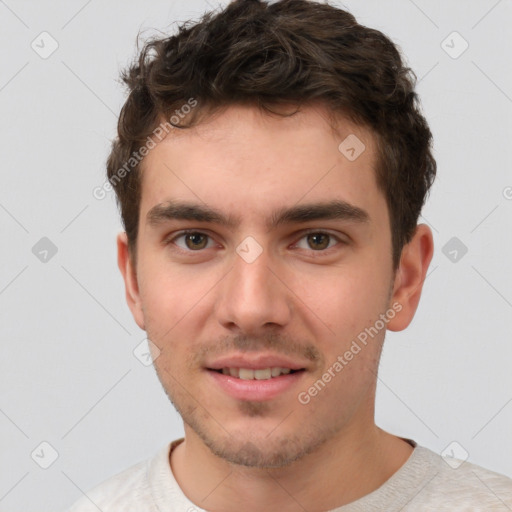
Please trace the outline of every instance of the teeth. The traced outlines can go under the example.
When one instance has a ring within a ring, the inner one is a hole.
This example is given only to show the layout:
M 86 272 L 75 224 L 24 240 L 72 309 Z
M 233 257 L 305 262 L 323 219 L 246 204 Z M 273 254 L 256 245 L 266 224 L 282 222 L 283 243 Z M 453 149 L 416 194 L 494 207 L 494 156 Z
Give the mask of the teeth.
M 225 375 L 229 375 L 244 380 L 266 380 L 283 375 L 289 374 L 292 370 L 290 368 L 274 367 L 262 369 L 256 369 L 256 370 L 245 368 L 241 368 L 231 367 L 229 368 L 222 368 L 221 372 Z
M 239 378 L 243 380 L 249 380 L 254 379 L 254 370 L 250 369 L 248 369 L 240 368 L 239 373 Z
M 258 369 L 254 371 L 254 376 L 256 380 L 266 380 L 271 378 L 271 368 L 266 368 L 268 369 Z

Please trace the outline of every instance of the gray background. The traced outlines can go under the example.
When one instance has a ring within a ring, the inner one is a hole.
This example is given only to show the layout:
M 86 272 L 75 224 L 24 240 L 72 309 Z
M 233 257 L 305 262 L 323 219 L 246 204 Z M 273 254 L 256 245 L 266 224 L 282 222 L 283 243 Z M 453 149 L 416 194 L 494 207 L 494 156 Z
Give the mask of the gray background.
M 123 284 L 116 265 L 115 235 L 121 229 L 112 193 L 102 200 L 94 199 L 92 190 L 103 183 L 104 164 L 125 94 L 117 81 L 119 71 L 135 54 L 135 37 L 140 28 L 148 36 L 209 9 L 205 1 L 0 1 L 0 116 L 1 166 L 0 211 L 1 242 L 0 291 L 1 352 L 0 357 L 0 511 L 17 512 L 61 510 L 103 479 L 149 456 L 183 432 L 181 422 L 161 388 L 151 366 L 146 366 L 132 353 L 146 338 L 132 319 L 124 299 Z M 512 425 L 511 326 L 512 300 L 511 245 L 512 183 L 510 148 L 512 133 L 512 74 L 510 70 L 512 1 L 345 1 L 360 22 L 381 30 L 400 45 L 420 80 L 418 89 L 434 135 L 439 175 L 423 215 L 434 231 L 436 251 L 417 316 L 405 333 L 389 333 L 383 356 L 377 396 L 377 422 L 382 428 L 415 440 L 440 453 L 449 452 L 512 477 Z M 56 52 L 44 59 L 39 54 L 50 51 L 52 41 L 43 30 L 59 43 Z M 58 248 L 55 255 L 48 249 L 46 237 Z

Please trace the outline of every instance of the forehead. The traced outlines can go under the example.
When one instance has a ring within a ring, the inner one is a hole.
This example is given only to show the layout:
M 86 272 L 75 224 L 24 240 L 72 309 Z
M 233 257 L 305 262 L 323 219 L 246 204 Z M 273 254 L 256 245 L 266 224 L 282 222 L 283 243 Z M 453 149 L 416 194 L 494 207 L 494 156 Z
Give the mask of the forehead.
M 142 186 L 141 219 L 156 205 L 171 200 L 200 202 L 239 217 L 263 218 L 266 212 L 306 202 L 340 199 L 370 211 L 386 208 L 383 195 L 377 188 L 375 177 L 376 149 L 375 139 L 370 131 L 343 118 L 338 118 L 334 128 L 326 110 L 317 106 L 303 107 L 299 112 L 287 117 L 273 115 L 252 106 L 230 106 L 209 117 L 192 128 L 174 130 L 145 157 L 142 166 Z

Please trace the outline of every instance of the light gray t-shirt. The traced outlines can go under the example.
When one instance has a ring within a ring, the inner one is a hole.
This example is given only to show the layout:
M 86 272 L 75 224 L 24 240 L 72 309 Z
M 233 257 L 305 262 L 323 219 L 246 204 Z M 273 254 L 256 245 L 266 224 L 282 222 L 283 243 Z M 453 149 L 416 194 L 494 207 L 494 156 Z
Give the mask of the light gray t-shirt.
M 455 469 L 456 459 L 446 459 L 411 440 L 406 440 L 415 448 L 403 466 L 378 489 L 354 502 L 336 509 L 330 512 L 380 512 L 497 511 L 512 512 L 512 479 L 465 461 Z M 82 497 L 68 512 L 153 512 L 206 512 L 186 497 L 174 478 L 169 461 L 169 453 L 184 439 L 179 439 L 167 445 L 153 458 L 137 464 L 104 482 Z

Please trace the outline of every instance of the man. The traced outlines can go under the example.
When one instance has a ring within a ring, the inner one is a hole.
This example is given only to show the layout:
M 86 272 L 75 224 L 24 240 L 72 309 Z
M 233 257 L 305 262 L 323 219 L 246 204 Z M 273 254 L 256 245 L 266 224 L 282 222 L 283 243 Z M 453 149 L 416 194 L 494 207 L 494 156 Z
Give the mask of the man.
M 316 511 L 511 510 L 512 480 L 466 462 L 455 471 L 433 451 L 379 429 L 373 420 L 378 365 L 386 330 L 403 331 L 414 317 L 433 250 L 431 230 L 416 223 L 437 169 L 431 151 L 431 132 L 419 109 L 413 79 L 392 42 L 380 32 L 359 25 L 349 13 L 330 5 L 302 0 L 284 0 L 270 4 L 257 0 L 236 0 L 216 15 L 208 14 L 198 24 L 182 26 L 177 35 L 147 43 L 137 63 L 122 75 L 130 90 L 108 162 L 108 178 L 117 195 L 125 230 L 118 238 L 118 263 L 125 281 L 127 302 L 138 325 L 147 332 L 157 373 L 168 396 L 184 420 L 185 438 L 173 442 L 155 457 L 117 475 L 83 497 L 71 511 Z

